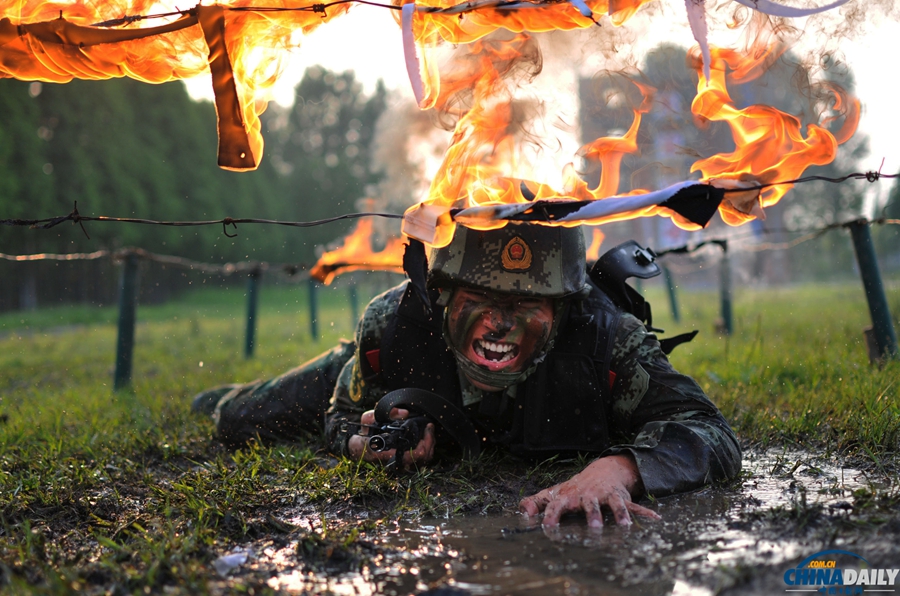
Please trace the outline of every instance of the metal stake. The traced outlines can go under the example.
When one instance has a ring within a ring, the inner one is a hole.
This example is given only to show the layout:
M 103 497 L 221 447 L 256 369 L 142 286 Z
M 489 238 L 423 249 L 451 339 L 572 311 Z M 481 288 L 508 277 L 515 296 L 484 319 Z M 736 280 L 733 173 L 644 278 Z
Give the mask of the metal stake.
M 355 285 L 351 285 L 349 288 L 349 299 L 352 319 L 351 322 L 351 329 L 355 331 L 359 316 L 358 293 Z
M 668 292 L 669 301 L 672 313 L 673 321 L 677 323 L 680 322 L 680 314 L 676 291 L 676 286 L 670 270 L 666 266 L 662 265 L 662 270 Z
M 261 271 L 258 267 L 249 272 L 247 288 L 247 319 L 245 343 L 245 348 L 244 352 L 245 358 L 251 358 L 254 352 L 255 342 L 256 317 L 258 302 L 258 288 Z
M 727 240 L 716 241 L 721 247 L 723 252 L 720 264 L 720 309 L 724 333 L 730 336 L 733 332 L 733 317 L 732 308 L 731 285 L 730 260 L 729 258 Z
M 868 221 L 864 219 L 859 219 L 846 225 L 850 231 L 864 287 L 872 321 L 877 358 L 882 359 L 891 358 L 896 359 L 900 358 L 897 339 L 893 325 L 878 265 Z
M 310 325 L 310 333 L 313 340 L 319 340 L 317 314 L 317 283 L 315 279 L 310 278 L 308 283 L 309 291 L 309 303 Z
M 132 251 L 124 256 L 120 280 L 119 293 L 119 308 L 118 331 L 114 380 L 114 389 L 118 390 L 128 387 L 131 383 L 135 331 L 137 296 L 139 283 L 138 266 L 138 255 Z

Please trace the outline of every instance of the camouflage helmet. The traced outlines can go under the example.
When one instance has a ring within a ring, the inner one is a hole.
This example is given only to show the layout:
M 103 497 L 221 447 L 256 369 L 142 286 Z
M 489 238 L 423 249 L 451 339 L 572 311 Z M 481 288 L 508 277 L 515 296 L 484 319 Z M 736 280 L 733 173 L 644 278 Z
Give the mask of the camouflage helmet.
M 553 227 L 523 223 L 510 223 L 502 228 L 486 231 L 480 231 L 458 226 L 451 242 L 445 247 L 432 250 L 429 260 L 429 285 L 433 287 L 467 286 L 513 294 L 560 298 L 581 292 L 585 285 L 586 264 L 584 239 L 580 228 Z

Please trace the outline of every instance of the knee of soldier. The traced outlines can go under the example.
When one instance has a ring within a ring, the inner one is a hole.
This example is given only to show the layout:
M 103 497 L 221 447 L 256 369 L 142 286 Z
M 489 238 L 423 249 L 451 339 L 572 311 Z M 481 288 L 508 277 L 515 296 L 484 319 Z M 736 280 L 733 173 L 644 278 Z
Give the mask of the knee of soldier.
M 232 447 L 238 447 L 255 438 L 255 434 L 248 424 L 247 416 L 242 411 L 238 404 L 220 403 L 213 416 L 216 429 L 216 438 L 227 446 Z

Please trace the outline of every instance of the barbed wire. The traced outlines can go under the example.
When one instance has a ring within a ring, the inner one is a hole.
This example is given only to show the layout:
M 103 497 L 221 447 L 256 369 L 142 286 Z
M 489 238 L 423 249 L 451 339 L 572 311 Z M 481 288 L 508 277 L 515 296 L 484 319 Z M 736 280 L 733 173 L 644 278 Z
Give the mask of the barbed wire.
M 759 243 L 740 246 L 736 251 L 733 247 L 734 241 L 755 237 L 761 233 L 753 232 L 741 236 L 718 239 L 710 239 L 662 250 L 656 252 L 657 256 L 661 257 L 671 254 L 690 254 L 698 251 L 708 245 L 718 245 L 720 249 L 736 252 L 759 252 L 791 249 L 801 244 L 815 239 L 835 229 L 847 228 L 852 225 L 859 223 L 874 225 L 900 225 L 900 219 L 882 217 L 871 220 L 864 218 L 859 218 L 849 221 L 832 223 L 820 228 L 812 229 L 788 230 L 782 229 L 761 231 L 762 236 L 777 233 L 800 233 L 804 235 L 791 241 L 776 243 Z
M 86 237 L 91 238 L 84 227 L 83 222 L 113 222 L 176 227 L 185 227 L 215 225 L 222 225 L 224 235 L 232 239 L 238 234 L 228 234 L 228 226 L 232 226 L 236 232 L 238 224 L 263 224 L 305 228 L 318 226 L 343 220 L 356 219 L 364 217 L 378 217 L 390 219 L 403 219 L 403 214 L 376 212 L 352 213 L 318 220 L 302 221 L 290 221 L 254 218 L 237 218 L 227 217 L 215 220 L 173 221 L 164 221 L 139 218 L 133 218 L 102 216 L 86 216 L 79 214 L 76 200 L 72 212 L 66 215 L 40 219 L 6 219 L 0 220 L 0 225 L 27 227 L 34 229 L 49 229 L 68 221 L 79 224 Z
M 0 259 L 15 262 L 95 260 L 107 257 L 118 263 L 131 254 L 147 261 L 213 275 L 228 276 L 241 273 L 251 273 L 274 272 L 289 281 L 304 281 L 310 279 L 309 267 L 302 264 L 271 263 L 264 261 L 245 261 L 221 264 L 212 264 L 172 255 L 160 255 L 135 246 L 112 251 L 104 249 L 90 253 L 43 253 L 23 255 L 0 254 Z M 762 235 L 786 232 L 791 233 L 806 232 L 799 238 L 785 243 L 761 243 L 733 249 L 736 237 L 708 239 L 658 251 L 655 255 L 660 258 L 670 255 L 691 255 L 710 245 L 718 246 L 724 252 L 758 252 L 789 249 L 823 235 L 830 231 L 859 223 L 875 225 L 900 225 L 900 219 L 882 218 L 871 220 L 861 218 L 843 222 L 830 224 L 813 230 L 763 230 Z M 364 263 L 347 262 L 337 269 L 353 269 L 366 268 Z M 754 232 L 745 237 L 759 235 Z M 682 268 L 679 273 L 689 273 Z
M 222 225 L 224 235 L 233 239 L 237 234 L 228 234 L 228 226 L 232 226 L 236 233 L 237 224 L 262 224 L 304 228 L 322 225 L 339 221 L 367 217 L 379 217 L 389 219 L 403 219 L 403 214 L 379 212 L 366 212 L 352 213 L 323 219 L 306 221 L 291 221 L 255 218 L 239 218 L 227 217 L 215 220 L 164 221 L 141 218 L 112 217 L 108 216 L 85 216 L 80 214 L 75 200 L 72 212 L 66 215 L 40 219 L 0 219 L 0 225 L 26 227 L 37 229 L 49 229 L 68 221 L 79 224 L 86 237 L 90 238 L 82 222 L 111 222 L 178 227 L 187 227 L 217 225 Z M 841 183 L 851 180 L 865 180 L 872 183 L 882 178 L 895 178 L 899 176 L 870 171 L 852 173 L 839 177 L 811 176 L 786 181 L 774 182 L 754 186 L 722 190 L 726 194 L 762 190 L 776 185 L 797 184 L 815 181 L 823 181 L 831 183 Z
M 307 266 L 300 264 L 271 263 L 264 261 L 242 261 L 233 263 L 215 264 L 202 262 L 178 256 L 157 254 L 138 247 L 129 247 L 116 250 L 101 250 L 90 253 L 43 253 L 24 255 L 15 255 L 0 253 L 0 259 L 15 262 L 95 260 L 108 257 L 114 262 L 121 262 L 131 254 L 143 260 L 207 274 L 227 276 L 244 273 L 274 272 L 292 281 L 304 281 L 310 277 Z
M 801 244 L 811 241 L 837 229 L 847 228 L 855 224 L 884 225 L 900 225 L 900 219 L 881 217 L 871 220 L 861 218 L 829 224 L 819 228 L 811 228 L 793 230 L 780 228 L 729 236 L 728 238 L 707 240 L 658 251 L 656 256 L 661 258 L 669 255 L 682 256 L 694 258 L 695 254 L 712 245 L 718 246 L 717 256 L 709 252 L 699 265 L 695 262 L 681 259 L 675 260 L 667 259 L 665 267 L 677 275 L 688 275 L 702 271 L 705 265 L 713 265 L 730 254 L 754 253 L 792 249 Z M 762 242 L 750 244 L 741 241 L 751 238 L 782 233 L 795 234 L 799 233 L 804 235 L 789 241 L 783 242 Z
M 64 261 L 83 260 L 94 260 L 106 257 L 110 255 L 110 251 L 106 250 L 101 250 L 90 253 L 72 253 L 60 254 L 44 253 L 25 255 L 13 255 L 0 253 L 0 259 L 17 262 L 37 261 L 46 260 Z
M 417 6 L 416 11 L 431 14 L 459 15 L 478 10 L 489 9 L 535 8 L 570 3 L 570 0 L 471 0 L 448 7 L 426 6 Z M 307 6 L 293 7 L 255 7 L 251 6 L 235 7 L 223 7 L 227 11 L 268 13 L 275 12 L 306 12 L 319 13 L 327 17 L 327 9 L 333 6 L 348 4 L 359 4 L 398 11 L 402 11 L 402 6 L 377 2 L 369 0 L 335 0 L 330 2 L 314 3 Z M 126 15 L 122 17 L 92 24 L 91 27 L 104 28 L 110 28 L 124 26 L 146 20 L 192 15 L 196 14 L 196 8 L 145 15 Z

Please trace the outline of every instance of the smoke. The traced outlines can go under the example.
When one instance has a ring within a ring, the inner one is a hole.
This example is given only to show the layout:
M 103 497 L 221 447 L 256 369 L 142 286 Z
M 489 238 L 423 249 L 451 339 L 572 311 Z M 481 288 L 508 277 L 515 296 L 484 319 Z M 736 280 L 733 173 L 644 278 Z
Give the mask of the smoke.
M 378 120 L 373 141 L 373 169 L 383 175 L 383 179 L 370 194 L 375 197 L 379 208 L 402 210 L 420 200 L 427 190 L 430 181 L 428 177 L 436 168 L 449 145 L 449 135 L 435 124 L 434 114 L 420 110 L 412 99 L 391 94 L 388 107 Z

